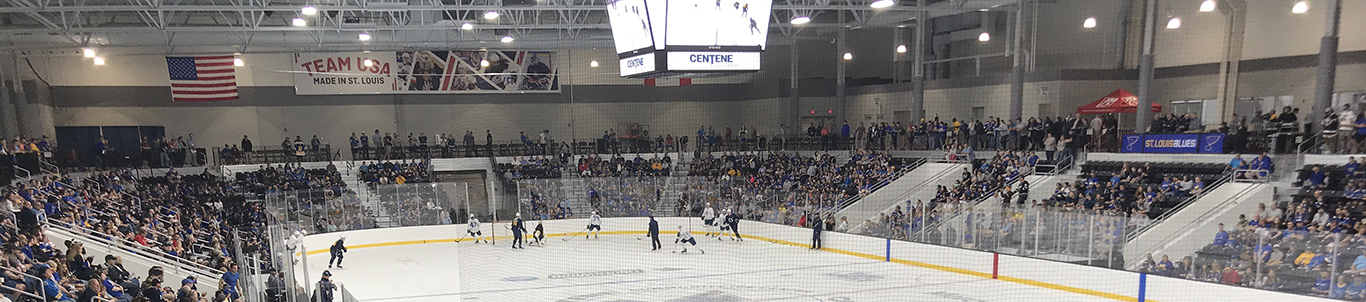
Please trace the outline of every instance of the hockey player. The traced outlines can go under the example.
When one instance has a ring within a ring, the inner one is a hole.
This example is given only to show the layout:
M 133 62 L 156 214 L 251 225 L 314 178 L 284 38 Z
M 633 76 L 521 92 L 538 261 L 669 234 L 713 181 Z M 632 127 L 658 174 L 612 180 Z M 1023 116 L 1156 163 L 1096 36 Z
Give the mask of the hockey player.
M 811 247 L 810 249 L 814 249 L 818 250 L 821 249 L 821 234 L 824 228 L 823 219 L 821 219 L 819 214 L 810 214 L 808 220 L 807 220 L 811 227 L 813 231 L 813 235 Z
M 513 234 L 513 242 L 512 244 L 514 249 L 524 249 L 523 242 L 523 234 L 525 231 L 524 223 L 520 216 L 520 213 L 516 213 L 516 215 L 512 222 L 511 230 Z
M 588 224 L 587 229 L 588 231 L 594 239 L 598 239 L 598 234 L 601 229 L 601 218 L 597 212 L 593 211 Z M 589 235 L 587 233 L 585 237 L 587 239 Z
M 544 246 L 544 242 L 542 241 L 545 237 L 543 228 L 542 223 L 538 221 L 538 223 L 533 232 L 533 237 L 536 241 L 536 245 Z
M 341 264 L 344 257 L 343 253 L 347 252 L 347 249 L 344 244 L 345 236 L 341 236 L 330 248 L 330 256 L 328 269 L 332 268 L 334 259 L 335 260 L 337 268 L 343 268 Z
M 676 245 L 682 243 L 686 243 L 690 244 L 695 247 L 697 243 L 696 241 L 688 231 L 683 230 L 683 226 L 679 225 L 678 228 L 679 230 L 677 234 Z M 683 249 L 680 253 L 687 253 L 687 245 L 684 245 Z M 705 254 L 705 251 L 699 248 L 697 248 L 701 253 Z
M 480 240 L 484 240 L 485 243 L 488 243 L 488 240 L 482 237 L 482 233 L 480 229 L 480 221 L 472 214 L 470 214 L 468 222 L 468 227 L 467 232 L 469 236 L 474 238 L 474 242 L 477 244 Z
M 722 209 L 717 220 L 715 222 L 720 228 L 720 232 L 718 232 L 716 238 L 721 241 L 723 237 L 729 237 L 725 234 L 731 231 L 728 223 L 730 210 L 728 209 Z
M 716 217 L 716 213 L 709 203 L 708 203 L 702 214 L 702 218 L 703 220 L 705 233 L 704 236 L 710 236 L 714 235 L 713 229 L 716 225 L 715 223 Z
M 738 232 L 738 223 L 740 219 L 739 215 L 727 209 L 726 212 L 727 213 L 724 222 L 725 226 L 722 226 L 732 232 L 734 236 L 734 240 L 743 241 L 741 237 Z

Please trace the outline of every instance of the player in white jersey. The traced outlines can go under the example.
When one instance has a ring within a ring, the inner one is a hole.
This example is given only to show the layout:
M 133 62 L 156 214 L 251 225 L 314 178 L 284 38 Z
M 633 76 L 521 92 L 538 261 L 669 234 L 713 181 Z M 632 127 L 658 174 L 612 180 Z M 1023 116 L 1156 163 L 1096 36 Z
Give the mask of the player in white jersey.
M 589 223 L 587 227 L 588 232 L 585 236 L 586 240 L 589 236 L 590 233 L 593 238 L 598 238 L 598 234 L 601 229 L 601 218 L 597 211 L 593 211 L 589 219 Z
M 715 232 L 712 231 L 716 225 L 716 213 L 709 202 L 704 210 L 701 217 L 704 223 L 704 228 L 705 232 L 704 236 L 712 236 Z
M 677 227 L 679 230 L 677 234 L 676 245 L 686 243 L 696 247 L 697 243 L 695 239 L 692 236 L 689 231 L 685 231 L 681 225 Z M 683 245 L 682 253 L 687 253 L 688 249 L 687 250 L 688 245 Z M 705 255 L 705 251 L 699 247 L 696 249 Z
M 724 219 L 729 217 L 731 214 L 731 209 L 723 209 L 721 216 L 716 223 L 720 226 L 720 231 L 716 237 L 718 240 L 722 240 L 722 237 L 730 237 L 725 234 L 732 231 L 729 224 L 725 223 Z
M 469 219 L 467 232 L 469 236 L 475 238 L 474 242 L 477 244 L 480 240 L 484 240 L 485 243 L 488 243 L 488 240 L 482 237 L 482 233 L 480 229 L 480 221 L 471 214 Z

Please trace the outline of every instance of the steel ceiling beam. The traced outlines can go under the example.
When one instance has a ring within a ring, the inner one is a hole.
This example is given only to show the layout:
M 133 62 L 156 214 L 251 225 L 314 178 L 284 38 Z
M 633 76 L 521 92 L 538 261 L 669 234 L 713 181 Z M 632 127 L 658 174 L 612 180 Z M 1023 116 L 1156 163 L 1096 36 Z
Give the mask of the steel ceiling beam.
M 177 5 L 94 5 L 90 6 L 0 7 L 0 13 L 26 13 L 30 12 L 47 13 L 100 11 L 104 12 L 139 11 L 181 12 L 214 12 L 221 11 L 244 12 L 299 12 L 303 6 L 262 6 Z M 334 6 L 315 6 L 321 14 L 331 11 L 437 11 L 460 10 L 493 10 L 505 12 L 516 11 L 544 11 L 569 10 L 606 11 L 606 5 L 542 5 L 522 7 L 516 7 L 492 5 L 422 5 L 382 6 L 332 5 Z M 795 5 L 783 4 L 774 4 L 772 10 L 836 10 L 859 11 L 889 11 L 910 12 L 929 11 L 960 12 L 966 10 L 979 10 L 984 9 L 1002 11 L 1014 11 L 1016 7 L 968 6 L 957 7 L 935 6 L 921 8 L 910 6 L 895 6 L 876 10 L 864 4 L 843 4 L 817 5 L 799 4 Z

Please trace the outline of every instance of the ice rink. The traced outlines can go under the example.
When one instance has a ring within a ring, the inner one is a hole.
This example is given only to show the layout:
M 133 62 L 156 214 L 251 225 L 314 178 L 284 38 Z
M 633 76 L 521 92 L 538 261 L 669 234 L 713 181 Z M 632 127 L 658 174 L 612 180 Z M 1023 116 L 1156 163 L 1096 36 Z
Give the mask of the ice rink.
M 345 268 L 332 268 L 333 280 L 342 284 L 361 301 L 804 301 L 1114 301 L 1106 298 L 890 262 L 752 239 L 741 242 L 699 236 L 698 248 L 690 248 L 688 253 L 674 253 L 673 234 L 660 235 L 665 249 L 651 252 L 648 239 L 638 240 L 639 234 L 602 235 L 599 239 L 586 239 L 580 236 L 566 242 L 560 237 L 547 238 L 545 247 L 529 245 L 524 249 L 512 249 L 507 241 L 499 241 L 494 245 L 468 242 L 416 243 L 355 248 L 345 255 Z M 327 267 L 328 254 L 322 253 L 308 256 L 309 276 L 315 281 Z

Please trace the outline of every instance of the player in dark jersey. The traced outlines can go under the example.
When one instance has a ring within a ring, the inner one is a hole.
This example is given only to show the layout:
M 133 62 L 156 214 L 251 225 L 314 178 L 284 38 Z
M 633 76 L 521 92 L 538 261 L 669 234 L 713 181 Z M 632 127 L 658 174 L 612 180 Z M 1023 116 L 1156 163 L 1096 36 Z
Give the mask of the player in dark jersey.
M 524 249 L 523 242 L 523 234 L 525 231 L 524 222 L 521 218 L 518 212 L 512 222 L 511 230 L 513 234 L 513 239 L 512 248 L 517 249 Z
M 348 251 L 344 244 L 345 236 L 342 236 L 331 246 L 329 251 L 330 253 L 329 265 L 328 268 L 332 268 L 334 259 L 337 268 L 342 268 L 341 264 L 344 257 L 343 253 Z

